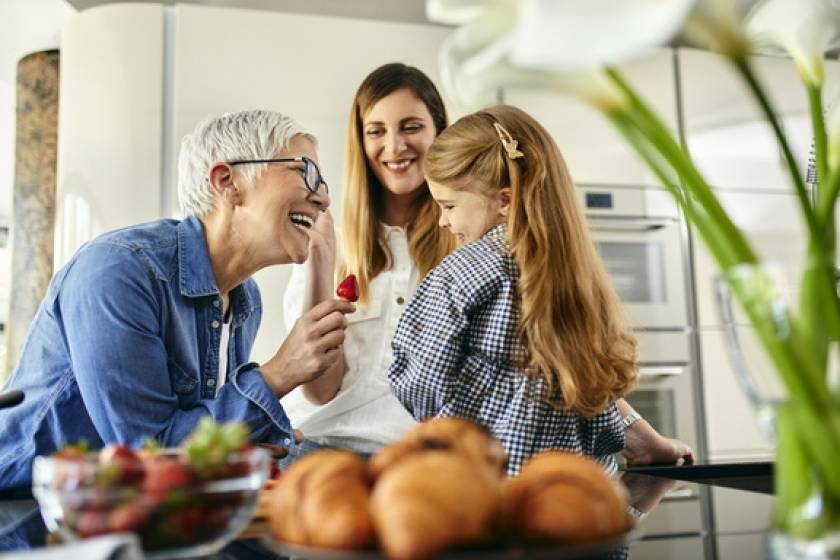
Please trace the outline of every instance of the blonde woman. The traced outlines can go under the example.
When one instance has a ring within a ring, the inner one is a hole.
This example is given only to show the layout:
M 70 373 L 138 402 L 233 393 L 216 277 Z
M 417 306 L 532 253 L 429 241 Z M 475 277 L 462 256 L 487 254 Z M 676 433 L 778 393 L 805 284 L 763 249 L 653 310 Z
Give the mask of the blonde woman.
M 511 106 L 498 106 L 464 117 L 439 135 L 426 155 L 425 172 L 431 193 L 441 210 L 440 226 L 453 235 L 462 246 L 427 275 L 401 319 L 393 342 L 395 359 L 387 372 L 395 394 L 417 420 L 438 416 L 468 417 L 487 427 L 504 445 L 509 455 L 508 472 L 515 475 L 529 456 L 544 449 L 561 448 L 592 456 L 613 473 L 616 469 L 614 454 L 622 452 L 634 462 L 672 461 L 680 457 L 691 459 L 691 451 L 683 443 L 661 437 L 621 399 L 635 385 L 637 344 L 629 329 L 623 324 L 618 300 L 591 240 L 574 192 L 574 185 L 559 150 L 546 130 L 524 112 Z
M 341 243 L 337 243 L 329 214 L 322 215 L 311 234 L 310 257 L 305 266 L 296 268 L 285 295 L 285 315 L 290 322 L 315 305 L 332 297 L 335 281 L 350 273 L 357 275 L 361 295 L 357 312 L 348 316 L 343 360 L 318 379 L 304 385 L 285 398 L 283 404 L 294 426 L 304 433 L 306 440 L 286 461 L 321 446 L 339 447 L 366 454 L 398 438 L 414 421 L 390 390 L 385 371 L 392 358 L 390 343 L 398 318 L 422 277 L 455 247 L 451 235 L 437 227 L 439 214 L 423 177 L 422 168 L 429 145 L 447 125 L 446 109 L 439 93 L 429 78 L 418 69 L 395 62 L 376 69 L 364 79 L 353 100 L 348 131 Z

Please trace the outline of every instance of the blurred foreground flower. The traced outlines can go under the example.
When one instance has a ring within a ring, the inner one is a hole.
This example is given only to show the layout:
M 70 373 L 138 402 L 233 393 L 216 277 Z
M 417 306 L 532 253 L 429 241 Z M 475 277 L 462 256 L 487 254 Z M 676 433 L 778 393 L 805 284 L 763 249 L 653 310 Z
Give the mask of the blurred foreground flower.
M 782 531 L 808 540 L 831 534 L 840 534 L 840 394 L 827 383 L 828 355 L 840 342 L 840 302 L 835 281 L 836 249 L 835 207 L 840 187 L 840 111 L 835 107 L 826 126 L 822 96 L 824 51 L 840 45 L 840 0 L 768 0 L 757 3 L 743 23 L 732 0 L 520 0 L 428 0 L 427 11 L 430 19 L 459 26 L 441 49 L 441 65 L 446 91 L 464 106 L 480 106 L 494 101 L 500 88 L 534 88 L 571 94 L 599 109 L 671 193 L 712 254 L 785 384 L 790 398 L 777 410 L 776 525 Z M 724 55 L 747 85 L 776 135 L 809 234 L 797 309 L 780 308 L 776 292 L 748 240 L 734 224 L 686 150 L 636 92 L 612 66 L 668 41 L 677 34 Z M 819 188 L 814 204 L 772 104 L 752 69 L 748 54 L 761 49 L 787 52 L 794 59 L 808 93 Z

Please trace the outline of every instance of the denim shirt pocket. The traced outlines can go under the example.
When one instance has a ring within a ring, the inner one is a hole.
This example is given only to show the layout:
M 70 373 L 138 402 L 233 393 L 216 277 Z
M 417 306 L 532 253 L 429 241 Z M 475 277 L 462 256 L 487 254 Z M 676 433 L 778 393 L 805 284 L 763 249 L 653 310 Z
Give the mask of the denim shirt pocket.
M 198 377 L 193 373 L 191 373 L 182 367 L 170 356 L 167 361 L 171 383 L 174 391 L 178 394 L 180 399 L 195 393 L 199 383 Z

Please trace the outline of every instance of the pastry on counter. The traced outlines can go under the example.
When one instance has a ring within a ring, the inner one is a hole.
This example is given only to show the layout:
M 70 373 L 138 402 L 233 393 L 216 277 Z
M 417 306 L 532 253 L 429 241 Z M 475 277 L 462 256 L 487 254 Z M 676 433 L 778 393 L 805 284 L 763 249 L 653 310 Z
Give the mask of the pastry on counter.
M 626 513 L 626 499 L 620 486 L 607 475 L 598 463 L 582 456 L 560 451 L 549 451 L 533 456 L 523 467 L 518 477 L 509 479 L 505 482 L 503 490 L 504 519 L 515 535 L 527 542 L 540 543 L 549 542 L 560 543 L 589 541 L 618 534 L 628 529 L 628 521 Z
M 363 459 L 351 452 L 335 450 L 323 450 L 304 456 L 285 471 L 272 491 L 269 518 L 272 533 L 278 540 L 308 546 L 341 549 L 358 549 L 371 545 L 374 541 L 374 531 L 369 511 L 371 480 L 367 464 Z
M 500 507 L 501 478 L 481 463 L 466 455 L 445 450 L 435 450 L 408 456 L 389 467 L 376 482 L 371 499 L 371 511 L 381 546 L 389 558 L 400 559 L 427 558 L 443 550 L 463 544 L 485 542 L 492 536 Z
M 488 466 L 492 472 L 503 473 L 507 457 L 502 444 L 483 427 L 469 420 L 453 417 L 442 417 L 425 421 L 414 426 L 398 441 L 385 447 L 371 459 L 370 465 L 372 473 L 376 477 L 402 460 L 412 455 L 433 450 L 443 450 L 461 454 L 480 464 Z

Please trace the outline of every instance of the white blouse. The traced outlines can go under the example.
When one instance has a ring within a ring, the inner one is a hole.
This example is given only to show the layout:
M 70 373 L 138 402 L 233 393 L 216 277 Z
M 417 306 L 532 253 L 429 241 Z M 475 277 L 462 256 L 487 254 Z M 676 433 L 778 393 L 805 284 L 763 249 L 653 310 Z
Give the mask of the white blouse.
M 419 271 L 410 257 L 406 235 L 402 227 L 384 226 L 386 240 L 394 259 L 392 268 L 379 274 L 372 282 L 370 301 L 366 308 L 359 305 L 356 312 L 347 316 L 348 325 L 344 345 L 344 353 L 347 366 L 341 389 L 331 401 L 322 405 L 311 404 L 304 396 L 300 387 L 280 400 L 294 427 L 301 430 L 306 438 L 323 445 L 345 448 L 364 453 L 374 453 L 380 446 L 396 440 L 416 422 L 392 393 L 386 374 L 388 367 L 393 360 L 391 342 L 400 316 L 417 287 L 419 280 Z M 295 321 L 302 313 L 308 279 L 308 266 L 304 264 L 295 266 L 284 296 L 284 312 L 287 328 L 291 329 Z

